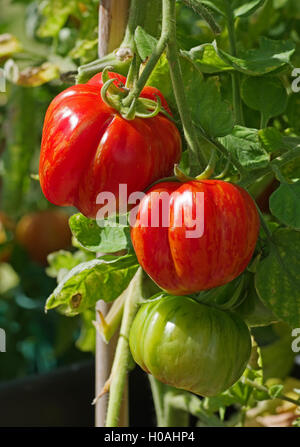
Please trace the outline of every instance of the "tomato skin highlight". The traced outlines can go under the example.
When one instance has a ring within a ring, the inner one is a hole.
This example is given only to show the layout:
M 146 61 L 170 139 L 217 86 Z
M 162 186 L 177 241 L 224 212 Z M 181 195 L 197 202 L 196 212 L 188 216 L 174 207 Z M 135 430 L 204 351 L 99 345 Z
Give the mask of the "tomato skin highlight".
M 250 261 L 254 251 L 258 236 L 259 228 L 259 218 L 254 201 L 246 191 L 236 185 L 218 180 L 203 180 L 184 183 L 174 182 L 165 182 L 157 184 L 149 190 L 139 207 L 136 220 L 131 229 L 131 238 L 139 263 L 148 274 L 163 290 L 176 295 L 185 295 L 220 286 L 229 282 L 241 274 L 245 269 Z M 166 192 L 170 194 L 169 209 L 169 226 L 164 226 L 162 219 L 156 227 L 152 225 L 151 210 L 157 208 L 158 192 Z M 187 232 L 195 228 L 183 219 L 183 225 L 179 226 L 175 224 L 180 221 L 180 214 L 183 210 L 183 216 L 190 214 L 194 219 L 196 216 L 196 192 L 203 192 L 203 212 L 197 220 L 199 227 L 203 227 L 203 235 L 198 237 L 187 237 Z
M 127 184 L 127 199 L 131 192 L 142 191 L 156 180 L 172 173 L 174 164 L 179 161 L 181 154 L 181 138 L 178 130 L 171 120 L 160 114 L 152 118 L 145 119 L 137 118 L 128 122 L 113 109 L 104 103 L 100 94 L 102 86 L 102 73 L 98 73 L 86 84 L 78 84 L 63 91 L 49 104 L 44 123 L 40 157 L 39 174 L 42 190 L 47 199 L 55 205 L 66 206 L 74 206 L 87 217 L 95 218 L 102 205 L 95 202 L 99 192 L 109 192 L 115 194 L 117 206 L 119 199 L 119 184 Z M 169 112 L 167 104 L 161 93 L 153 87 L 145 87 L 140 96 L 155 100 L 160 96 L 162 104 Z M 125 84 L 126 80 L 123 76 L 110 72 L 109 77 L 116 78 L 115 85 Z
M 249 331 L 243 320 L 230 312 L 225 312 L 210 306 L 199 303 L 187 296 L 165 296 L 142 305 L 136 316 L 131 329 L 129 341 L 132 354 L 135 361 L 146 371 L 162 382 L 180 389 L 187 390 L 202 396 L 213 396 L 227 389 L 237 381 L 245 370 L 251 351 L 251 340 Z

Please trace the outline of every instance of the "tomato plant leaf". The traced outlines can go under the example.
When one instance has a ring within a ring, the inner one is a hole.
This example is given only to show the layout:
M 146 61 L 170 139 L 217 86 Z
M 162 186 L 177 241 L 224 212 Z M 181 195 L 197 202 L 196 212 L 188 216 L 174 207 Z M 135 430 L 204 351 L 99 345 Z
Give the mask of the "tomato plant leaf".
M 101 299 L 106 302 L 110 302 L 117 298 L 128 285 L 138 268 L 136 257 L 133 255 L 128 255 L 121 257 L 105 257 L 82 263 L 76 266 L 64 276 L 62 281 L 58 285 L 46 302 L 46 310 L 55 308 L 59 306 L 61 311 L 66 314 L 71 316 L 80 313 L 89 308 L 94 307 L 97 301 Z
M 288 96 L 285 88 L 280 79 L 273 77 L 264 78 L 262 77 L 248 77 L 242 82 L 241 91 L 242 97 L 247 106 L 253 109 L 261 112 L 263 119 L 263 123 L 267 123 L 269 119 L 284 112 L 287 106 Z
M 167 59 L 164 53 L 160 58 L 154 69 L 151 74 L 147 82 L 147 85 L 150 85 L 159 89 L 162 93 L 166 99 L 171 108 L 175 110 L 176 103 L 169 71 L 169 67 Z
M 1 262 L 0 265 L 0 294 L 2 295 L 9 291 L 11 289 L 15 287 L 19 284 L 20 279 L 18 275 L 10 264 L 5 262 Z
M 202 0 L 201 3 L 202 3 L 210 8 L 214 11 L 224 16 L 226 15 L 226 8 L 225 1 L 227 0 Z
M 88 309 L 81 314 L 81 328 L 79 336 L 75 344 L 77 348 L 84 352 L 94 352 L 95 350 L 96 334 L 96 330 L 93 322 L 96 318 L 95 309 Z
M 246 17 L 252 14 L 259 8 L 264 5 L 265 1 L 265 0 L 249 0 L 245 2 L 246 1 L 233 2 L 236 3 L 241 3 L 241 6 L 239 6 L 235 7 L 234 12 L 234 16 L 237 17 Z
M 59 77 L 60 72 L 57 66 L 51 63 L 47 62 L 38 67 L 28 67 L 19 73 L 19 76 L 17 82 L 18 85 L 26 87 L 36 87 L 41 85 Z
M 286 225 L 298 230 L 300 230 L 300 181 L 294 183 L 282 183 L 278 189 L 271 195 L 270 200 L 270 209 L 272 213 L 278 220 Z
M 290 95 L 286 112 L 287 118 L 288 116 L 289 126 L 292 128 L 299 134 L 300 128 L 300 95 L 294 94 Z
M 261 37 L 259 43 L 259 49 L 251 49 L 239 54 L 239 57 L 235 57 L 218 48 L 216 42 L 213 43 L 217 53 L 225 62 L 231 65 L 234 69 L 247 75 L 258 76 L 272 72 L 291 64 L 290 60 L 295 51 L 295 46 L 293 42 L 289 40 L 287 41 L 275 40 L 269 39 L 265 37 Z
M 94 252 L 113 253 L 130 247 L 130 240 L 129 227 L 123 227 L 125 226 L 115 224 L 113 227 L 108 224 L 111 222 L 102 221 L 103 226 L 99 226 L 96 220 L 88 218 L 79 213 L 72 216 L 69 221 L 70 227 L 73 234 L 81 246 L 90 251 Z
M 206 73 L 215 73 L 227 71 L 233 71 L 234 69 L 232 65 L 222 59 L 217 53 L 215 48 L 213 44 L 209 43 L 206 43 L 195 47 L 188 51 L 181 50 L 180 54 L 184 57 L 192 61 L 201 72 Z
M 293 367 L 294 362 L 294 358 L 296 354 L 291 349 L 292 340 L 290 328 L 287 325 L 286 329 L 286 333 L 278 339 L 271 343 L 261 348 L 264 370 L 264 376 L 265 380 L 276 377 L 282 379 L 286 377 L 289 374 Z
M 186 62 L 182 67 L 184 83 L 187 99 L 191 110 L 192 118 L 196 124 L 199 124 L 210 136 L 215 137 L 226 135 L 232 131 L 233 127 L 233 116 L 232 111 L 227 103 L 222 99 L 217 78 L 204 79 L 202 74 L 192 63 Z
M 141 26 L 138 26 L 135 31 L 134 36 L 135 41 L 136 45 L 139 55 L 143 61 L 149 57 L 151 55 L 157 44 L 157 39 L 156 39 L 145 31 Z
M 256 11 L 260 7 L 265 3 L 265 0 L 232 0 L 229 2 L 225 0 L 201 0 L 203 4 L 209 7 L 216 12 L 226 17 L 229 12 L 236 18 L 239 17 L 245 17 L 250 15 Z
M 0 34 L 0 59 L 9 57 L 9 56 L 22 50 L 22 46 L 18 39 L 14 36 L 10 34 L 6 33 L 7 34 Z
M 59 282 L 65 274 L 77 265 L 83 262 L 89 261 L 95 256 L 91 253 L 79 250 L 74 253 L 64 250 L 59 250 L 48 255 L 47 259 L 49 266 L 45 269 L 48 276 L 56 278 L 57 276 Z
M 271 309 L 276 316 L 286 322 L 292 327 L 299 327 L 300 321 L 300 259 L 299 255 L 300 251 L 300 232 L 289 229 L 279 229 L 272 234 L 273 241 L 271 245 L 269 255 L 258 264 L 255 282 L 256 288 L 259 296 Z
M 43 3 L 41 11 L 43 18 L 42 22 L 37 32 L 40 37 L 52 37 L 57 36 L 60 30 L 66 22 L 70 14 L 75 11 L 76 7 L 76 1 L 72 0 L 66 2 L 63 0 L 47 0 Z
M 265 167 L 267 166 L 270 159 L 269 154 L 264 150 L 259 141 L 258 132 L 256 129 L 251 129 L 241 126 L 235 126 L 231 134 L 219 139 L 222 143 L 239 163 L 247 170 L 253 170 Z
M 279 130 L 273 127 L 267 127 L 269 128 L 265 128 L 258 131 L 259 139 L 263 147 L 268 153 L 277 152 L 283 149 L 284 145 L 283 137 Z

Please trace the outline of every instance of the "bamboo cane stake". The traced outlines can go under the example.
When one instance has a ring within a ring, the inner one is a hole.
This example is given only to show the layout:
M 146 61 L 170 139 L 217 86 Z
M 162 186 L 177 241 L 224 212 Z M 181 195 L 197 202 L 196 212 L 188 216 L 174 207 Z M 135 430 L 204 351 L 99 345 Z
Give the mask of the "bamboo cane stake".
M 129 6 L 129 0 L 101 0 L 99 7 L 98 44 L 98 56 L 103 57 L 109 52 L 118 47 L 122 41 L 127 21 Z M 97 332 L 96 337 L 95 366 L 95 396 L 98 396 L 109 376 L 113 360 L 118 334 L 113 337 L 109 344 L 106 344 Z M 108 400 L 108 395 L 104 395 L 95 403 L 95 427 L 103 427 L 105 424 Z M 120 418 L 120 426 L 128 426 L 128 385 L 125 389 Z M 101 300 L 96 305 L 96 310 L 100 310 L 105 317 L 109 309 L 109 305 Z M 99 316 L 97 311 L 96 314 L 97 321 L 99 321 Z
M 119 46 L 123 38 L 128 16 L 129 4 L 129 0 L 101 0 L 99 8 L 99 17 L 98 34 L 99 38 L 98 42 L 98 57 L 101 58 Z

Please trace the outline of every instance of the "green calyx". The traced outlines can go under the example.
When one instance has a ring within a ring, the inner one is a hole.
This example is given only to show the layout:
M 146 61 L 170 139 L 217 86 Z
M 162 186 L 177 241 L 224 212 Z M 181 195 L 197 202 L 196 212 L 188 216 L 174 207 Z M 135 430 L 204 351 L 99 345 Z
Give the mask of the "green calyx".
M 213 174 L 215 169 L 217 156 L 216 158 L 216 151 L 213 150 L 209 161 L 206 167 L 202 173 L 195 177 L 190 176 L 185 173 L 179 168 L 178 164 L 174 164 L 174 174 L 177 179 L 181 182 L 195 181 L 199 181 L 204 180 L 210 178 Z
M 131 90 L 123 86 L 117 87 L 114 82 L 118 78 L 109 78 L 108 71 L 111 67 L 106 67 L 102 73 L 103 86 L 101 90 L 101 98 L 108 106 L 114 108 L 125 120 L 132 120 L 136 118 L 153 118 L 161 112 L 168 114 L 164 110 L 161 103 L 161 99 L 157 95 L 157 102 L 146 98 L 139 97 L 133 99 L 130 105 L 124 105 L 123 100 L 127 97 Z

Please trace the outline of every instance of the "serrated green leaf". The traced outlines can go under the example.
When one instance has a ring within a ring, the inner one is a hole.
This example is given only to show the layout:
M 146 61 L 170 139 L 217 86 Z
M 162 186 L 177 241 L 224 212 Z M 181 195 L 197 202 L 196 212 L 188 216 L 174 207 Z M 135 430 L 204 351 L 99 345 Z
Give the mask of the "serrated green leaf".
M 218 48 L 215 42 L 214 44 L 217 53 L 224 61 L 232 66 L 236 70 L 247 75 L 254 76 L 258 76 L 277 71 L 278 69 L 290 64 L 291 58 L 295 51 L 295 44 L 291 41 L 272 40 L 265 37 L 261 37 L 259 43 L 259 49 L 252 49 L 240 54 L 240 57 L 235 57 Z
M 284 146 L 283 137 L 279 130 L 273 127 L 266 127 L 268 128 L 258 130 L 258 133 L 260 141 L 262 144 L 264 149 L 269 153 L 280 151 Z
M 79 250 L 74 253 L 67 251 L 63 250 L 59 250 L 48 255 L 47 259 L 49 265 L 46 269 L 46 273 L 51 277 L 56 277 L 60 276 L 62 278 L 61 272 L 62 270 L 66 273 L 79 264 L 87 261 L 92 259 L 93 255 L 83 251 Z
M 271 195 L 270 200 L 270 209 L 272 213 L 278 220 L 286 225 L 298 230 L 300 230 L 300 181 L 294 183 L 282 183 L 278 189 Z
M 136 257 L 133 255 L 127 255 L 122 257 L 105 257 L 89 261 L 78 265 L 68 272 L 48 299 L 46 303 L 46 310 L 52 309 L 61 306 L 64 313 L 68 315 L 75 315 L 95 306 L 96 302 L 101 299 L 106 302 L 110 302 L 117 298 L 128 285 L 138 268 Z
M 135 31 L 134 36 L 135 41 L 136 45 L 139 55 L 143 61 L 145 60 L 151 55 L 157 44 L 157 39 L 156 39 L 145 31 L 141 26 L 138 26 Z
M 202 74 L 192 63 L 188 62 L 182 66 L 182 68 L 185 90 L 188 103 L 190 107 L 193 121 L 201 126 L 210 136 L 215 137 L 226 135 L 232 131 L 233 127 L 233 114 L 228 104 L 222 99 L 219 88 L 218 79 L 214 78 L 204 79 Z
M 217 53 L 215 48 L 213 44 L 209 43 L 206 43 L 195 47 L 188 51 L 181 51 L 180 54 L 184 57 L 191 60 L 201 72 L 206 73 L 217 73 L 227 71 L 232 71 L 234 70 L 231 64 L 225 62 Z
M 259 297 L 263 300 L 276 316 L 287 323 L 292 327 L 299 327 L 300 321 L 300 232 L 288 229 L 279 229 L 272 234 L 273 242 L 270 247 L 270 252 L 268 256 L 260 262 L 257 268 L 255 283 Z
M 258 132 L 256 129 L 252 129 L 241 126 L 235 126 L 231 134 L 220 139 L 221 143 L 225 146 L 235 159 L 247 170 L 253 170 L 265 167 L 267 166 L 270 159 L 269 154 L 264 150 L 259 141 Z
M 86 249 L 93 252 L 113 253 L 128 248 L 130 239 L 129 231 L 129 227 L 125 227 L 120 225 L 112 226 L 109 225 L 109 221 L 107 221 L 107 226 L 99 226 L 96 220 L 87 218 L 79 213 L 72 216 L 69 221 L 71 230 L 77 241 Z M 106 221 L 101 223 L 105 225 Z

